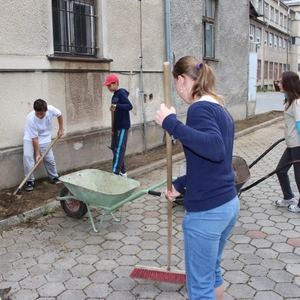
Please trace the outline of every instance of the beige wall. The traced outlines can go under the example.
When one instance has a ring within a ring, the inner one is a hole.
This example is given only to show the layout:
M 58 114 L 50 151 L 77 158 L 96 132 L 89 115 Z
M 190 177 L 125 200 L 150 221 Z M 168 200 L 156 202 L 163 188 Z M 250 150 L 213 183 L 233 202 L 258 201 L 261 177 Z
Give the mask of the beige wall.
M 131 113 L 131 118 L 133 127 L 130 134 L 127 154 L 138 152 L 155 147 L 164 143 L 163 132 L 155 123 L 155 114 L 160 104 L 164 101 L 163 78 L 163 63 L 166 59 L 165 18 L 164 1 L 154 0 L 150 1 L 122 0 L 111 1 L 96 0 L 98 9 L 98 25 L 97 38 L 99 50 L 98 58 L 107 60 L 98 62 L 49 60 L 46 56 L 53 55 L 51 1 L 25 1 L 12 0 L 0 4 L 1 11 L 0 26 L 0 78 L 1 82 L 0 97 L 0 126 L 1 130 L 0 141 L 0 188 L 18 185 L 23 177 L 22 162 L 22 138 L 27 114 L 31 111 L 34 100 L 40 98 L 61 109 L 64 117 L 66 135 L 54 147 L 59 173 L 76 168 L 83 168 L 95 162 L 108 160 L 113 157 L 107 146 L 110 142 L 110 113 L 108 109 L 112 95 L 102 84 L 108 74 L 113 73 L 119 76 L 121 86 L 128 90 L 134 107 Z M 216 71 L 218 92 L 225 95 L 228 106 L 236 119 L 246 118 L 248 54 L 249 0 L 233 0 L 228 3 L 218 2 L 218 19 L 216 29 L 216 60 L 209 63 Z M 195 55 L 202 61 L 202 21 L 201 2 L 194 0 L 171 0 L 171 20 L 172 54 L 176 60 L 185 55 Z M 180 118 L 184 121 L 187 107 L 172 90 L 172 97 Z M 36 173 L 37 177 L 46 176 L 43 168 L 39 167 Z M 239 13 L 232 20 L 232 12 L 237 10 Z M 146 133 L 142 132 L 146 124 Z M 57 128 L 55 123 L 54 137 Z M 150 93 L 153 97 L 150 101 Z

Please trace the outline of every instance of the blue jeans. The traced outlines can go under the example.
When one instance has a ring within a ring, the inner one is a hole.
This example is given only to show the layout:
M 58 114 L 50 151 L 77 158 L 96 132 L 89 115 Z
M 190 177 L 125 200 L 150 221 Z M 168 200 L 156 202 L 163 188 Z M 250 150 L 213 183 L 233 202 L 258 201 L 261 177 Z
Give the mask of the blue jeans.
M 197 212 L 186 212 L 182 224 L 184 236 L 185 256 L 185 261 L 187 289 L 190 300 L 215 300 L 215 293 L 214 289 L 222 285 L 223 281 L 220 265 L 223 250 L 229 235 L 237 220 L 240 208 L 240 204 L 237 196 L 222 206 L 207 211 Z

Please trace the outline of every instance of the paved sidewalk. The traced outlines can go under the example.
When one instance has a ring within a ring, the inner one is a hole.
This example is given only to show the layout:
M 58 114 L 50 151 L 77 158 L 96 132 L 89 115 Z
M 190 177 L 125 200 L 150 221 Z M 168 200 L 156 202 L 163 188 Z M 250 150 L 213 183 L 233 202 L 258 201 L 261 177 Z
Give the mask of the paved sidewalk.
M 8 295 L 10 300 L 32 300 L 36 299 L 51 300 L 94 300 L 98 299 L 115 300 L 170 299 L 174 300 L 187 299 L 186 286 L 132 279 L 128 276 L 137 264 L 166 268 L 167 257 L 167 205 L 163 196 L 159 197 L 145 195 L 124 205 L 123 218 L 120 223 L 115 222 L 111 216 L 107 216 L 99 233 L 93 231 L 88 215 L 79 220 L 71 219 L 58 207 L 56 213 L 37 219 L 35 226 L 17 225 L 5 229 L 1 234 L 0 253 L 0 290 L 11 285 L 12 289 Z M 288 212 L 286 208 L 277 208 L 272 203 L 281 197 L 281 191 L 275 175 L 241 194 L 241 210 L 239 218 L 225 249 L 222 266 L 226 289 L 224 300 L 241 299 L 271 300 L 292 299 L 300 299 L 300 215 Z M 283 137 L 283 121 L 281 120 L 265 127 L 238 135 L 235 141 L 234 154 L 243 157 L 249 165 L 273 143 Z M 173 205 L 172 265 L 174 269 L 184 270 L 183 237 L 181 223 L 184 212 L 183 206 Z M 273 171 L 284 148 L 284 143 L 281 143 L 251 169 L 251 178 L 245 183 L 244 187 Z M 166 178 L 166 166 L 160 167 L 135 177 L 141 184 L 140 189 L 146 189 Z M 179 175 L 179 169 L 183 156 L 173 163 L 173 176 Z M 299 196 L 292 175 L 291 177 L 292 187 L 297 197 Z M 99 220 L 100 209 L 93 208 L 92 213 Z M 165 185 L 158 190 L 164 191 Z

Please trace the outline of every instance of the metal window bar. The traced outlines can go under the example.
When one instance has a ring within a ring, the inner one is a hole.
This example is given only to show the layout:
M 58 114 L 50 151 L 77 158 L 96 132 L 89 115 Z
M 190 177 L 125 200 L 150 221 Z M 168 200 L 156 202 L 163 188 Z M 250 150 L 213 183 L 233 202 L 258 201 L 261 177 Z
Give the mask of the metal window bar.
M 54 52 L 58 53 L 88 55 L 96 55 L 95 36 L 95 17 L 94 0 L 80 0 L 76 1 L 72 0 L 52 0 L 53 24 Z

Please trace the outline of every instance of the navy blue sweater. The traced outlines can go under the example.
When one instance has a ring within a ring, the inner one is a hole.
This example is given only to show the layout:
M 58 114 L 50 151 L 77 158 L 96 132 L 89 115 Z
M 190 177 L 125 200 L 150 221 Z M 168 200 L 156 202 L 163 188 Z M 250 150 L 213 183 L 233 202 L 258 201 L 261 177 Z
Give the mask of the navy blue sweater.
M 117 104 L 116 109 L 114 113 L 114 128 L 117 129 L 127 129 L 131 127 L 130 117 L 129 112 L 133 107 L 129 99 L 128 98 L 129 93 L 126 89 L 122 88 L 119 88 L 119 89 L 115 91 L 112 97 L 112 104 Z
M 212 98 L 208 96 L 203 96 L 201 100 L 194 103 L 189 107 L 187 114 L 187 120 L 185 125 L 177 119 L 175 114 L 170 115 L 164 119 L 162 127 L 182 143 L 187 163 L 187 172 L 185 176 L 181 176 L 173 182 L 174 187 L 180 192 L 186 187 L 186 192 L 184 200 L 185 209 L 189 212 L 194 212 L 205 211 L 220 206 L 234 198 L 237 194 L 235 187 L 234 176 L 232 169 L 232 160 L 234 136 L 234 122 L 229 112 L 216 103 L 210 101 Z M 203 98 L 209 101 L 202 101 Z

